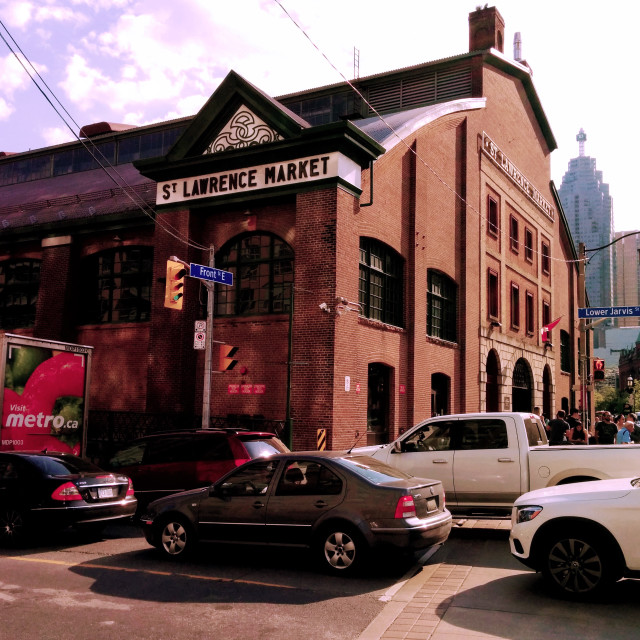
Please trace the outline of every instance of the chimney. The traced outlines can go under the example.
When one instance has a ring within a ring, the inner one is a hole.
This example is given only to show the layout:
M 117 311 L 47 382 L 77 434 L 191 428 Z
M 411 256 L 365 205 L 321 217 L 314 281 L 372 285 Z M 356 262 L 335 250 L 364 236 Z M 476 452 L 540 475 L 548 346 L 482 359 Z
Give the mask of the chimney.
M 514 60 L 518 62 L 522 61 L 522 41 L 520 32 L 516 32 L 514 36 Z
M 469 14 L 469 48 L 470 52 L 494 48 L 504 54 L 504 38 L 505 24 L 503 19 L 495 7 L 488 8 L 488 4 L 483 8 L 477 7 L 475 11 Z

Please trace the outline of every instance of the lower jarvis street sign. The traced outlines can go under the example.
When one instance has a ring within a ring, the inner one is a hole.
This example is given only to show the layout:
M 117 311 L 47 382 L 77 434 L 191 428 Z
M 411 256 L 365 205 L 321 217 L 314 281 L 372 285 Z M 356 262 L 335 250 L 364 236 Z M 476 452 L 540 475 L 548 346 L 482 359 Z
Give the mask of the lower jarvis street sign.
M 620 306 L 616 307 L 600 307 L 578 308 L 578 317 L 582 318 L 631 317 L 640 316 L 640 306 Z

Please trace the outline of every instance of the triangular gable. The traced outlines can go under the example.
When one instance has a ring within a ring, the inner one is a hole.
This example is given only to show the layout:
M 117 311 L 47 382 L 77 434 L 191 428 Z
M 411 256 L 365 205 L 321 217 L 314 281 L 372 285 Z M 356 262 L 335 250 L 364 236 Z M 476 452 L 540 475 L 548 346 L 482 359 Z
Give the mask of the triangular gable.
M 311 127 L 308 123 L 233 71 L 231 71 L 191 122 L 187 129 L 167 154 L 167 160 L 173 162 L 213 153 L 281 140 L 299 135 L 302 130 Z M 250 144 L 242 144 L 243 140 Z
M 282 136 L 249 108 L 242 105 L 205 149 L 203 155 L 221 152 L 226 150 L 243 148 L 281 140 Z

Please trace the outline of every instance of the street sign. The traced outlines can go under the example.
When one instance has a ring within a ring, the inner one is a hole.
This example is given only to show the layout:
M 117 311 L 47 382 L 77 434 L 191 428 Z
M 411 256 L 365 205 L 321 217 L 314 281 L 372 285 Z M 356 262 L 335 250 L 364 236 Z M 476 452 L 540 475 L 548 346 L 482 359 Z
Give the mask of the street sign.
M 190 263 L 190 271 L 189 275 L 196 278 L 214 282 L 231 286 L 233 283 L 233 275 L 231 272 L 225 271 L 211 267 L 194 263 Z
M 616 307 L 600 307 L 578 308 L 578 317 L 591 319 L 596 318 L 602 318 L 633 317 L 640 316 L 640 306 L 620 306 Z

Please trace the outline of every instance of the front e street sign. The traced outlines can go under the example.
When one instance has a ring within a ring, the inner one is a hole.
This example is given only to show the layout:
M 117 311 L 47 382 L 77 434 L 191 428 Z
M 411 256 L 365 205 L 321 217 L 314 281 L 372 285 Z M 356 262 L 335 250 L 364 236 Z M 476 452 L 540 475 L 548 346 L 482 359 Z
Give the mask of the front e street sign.
M 207 266 L 194 263 L 190 263 L 190 277 L 192 277 L 231 286 L 233 285 L 233 273 Z
M 610 317 L 614 318 L 619 317 L 635 317 L 640 316 L 640 306 L 622 306 L 618 307 L 604 307 L 582 308 L 578 308 L 578 317 L 587 319 L 598 318 L 605 318 Z

